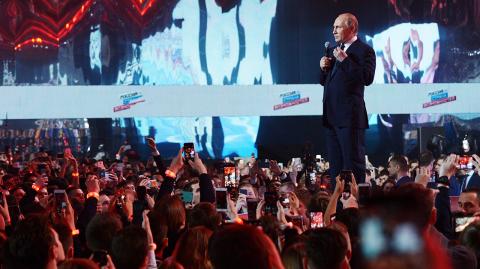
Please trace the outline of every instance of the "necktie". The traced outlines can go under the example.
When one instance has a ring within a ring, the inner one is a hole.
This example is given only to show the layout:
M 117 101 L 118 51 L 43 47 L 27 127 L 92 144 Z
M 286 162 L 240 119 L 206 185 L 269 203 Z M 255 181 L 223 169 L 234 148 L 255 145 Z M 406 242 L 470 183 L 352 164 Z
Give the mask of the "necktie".
M 341 50 L 344 50 L 345 49 L 345 45 L 343 42 L 340 47 Z
M 467 189 L 467 186 L 469 182 L 472 175 L 468 174 L 467 175 L 464 179 L 462 183 L 462 186 L 461 190 L 464 191 Z

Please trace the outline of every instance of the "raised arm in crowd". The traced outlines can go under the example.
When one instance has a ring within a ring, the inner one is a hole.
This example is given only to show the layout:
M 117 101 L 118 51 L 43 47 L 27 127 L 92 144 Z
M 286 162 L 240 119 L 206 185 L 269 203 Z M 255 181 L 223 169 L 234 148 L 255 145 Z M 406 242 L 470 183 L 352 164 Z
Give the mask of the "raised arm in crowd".
M 480 225 L 480 193 L 479 158 L 474 154 L 471 159 L 454 155 L 435 157 L 427 153 L 420 155 L 418 162 L 400 155 L 392 157 L 376 167 L 369 163 L 364 183 L 358 184 L 352 171 L 343 171 L 334 178 L 330 178 L 328 160 L 291 157 L 287 160 L 258 160 L 251 156 L 232 160 L 203 162 L 197 153 L 186 159 L 183 147 L 171 160 L 164 159 L 153 139 L 148 139 L 149 157 L 143 162 L 134 149 L 122 146 L 113 160 L 75 156 L 69 148 L 57 156 L 41 151 L 28 161 L 13 158 L 1 164 L 0 173 L 1 194 L 0 201 L 0 244 L 5 251 L 0 261 L 5 268 L 69 268 L 81 264 L 87 268 L 352 268 L 374 268 L 382 262 L 395 263 L 398 268 L 476 268 L 456 266 L 460 264 L 476 266 Z

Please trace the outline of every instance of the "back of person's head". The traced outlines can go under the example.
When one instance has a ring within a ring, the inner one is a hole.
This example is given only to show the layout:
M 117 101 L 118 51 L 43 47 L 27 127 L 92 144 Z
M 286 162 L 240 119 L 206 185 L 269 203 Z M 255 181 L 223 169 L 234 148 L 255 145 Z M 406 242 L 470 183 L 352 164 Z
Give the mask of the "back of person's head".
M 335 216 L 335 220 L 336 222 L 340 222 L 345 225 L 348 231 L 348 233 L 350 237 L 353 241 L 356 241 L 358 237 L 358 232 L 360 220 L 360 212 L 358 208 L 346 208 L 346 209 L 339 211 Z
M 281 231 L 281 227 L 279 222 L 276 216 L 267 215 L 263 215 L 259 220 L 260 227 L 261 227 L 265 235 L 266 235 L 270 238 L 277 248 L 278 250 L 280 246 L 278 244 L 280 236 Z
M 59 267 L 59 269 L 100 269 L 98 265 L 93 262 L 92 260 L 79 258 L 74 258 L 76 259 L 72 259 L 64 261 Z
M 142 268 L 146 263 L 147 256 L 148 252 L 148 243 L 147 234 L 145 230 L 139 227 L 135 226 L 130 226 L 120 231 L 112 240 L 111 254 L 114 264 L 117 269 L 133 269 Z
M 188 178 L 185 182 L 184 186 L 181 188 L 185 191 L 189 191 L 190 192 L 194 191 L 195 185 L 200 183 L 198 178 L 192 178 L 188 177 Z
M 306 258 L 306 251 L 304 242 L 298 242 L 284 249 L 282 253 L 282 261 L 285 268 L 286 269 L 304 269 L 304 262 Z
M 427 150 L 420 153 L 419 160 L 419 166 L 422 167 L 427 167 L 433 164 L 433 163 L 435 159 L 432 153 L 433 152 L 431 152 Z
M 308 208 L 309 212 L 321 212 L 325 213 L 327 207 L 330 199 L 330 196 L 327 194 L 329 193 L 321 192 L 316 193 L 311 199 L 309 205 L 308 203 Z
M 217 212 L 215 206 L 211 203 L 205 202 L 201 202 L 194 207 L 190 212 L 188 220 L 189 227 L 191 228 L 199 226 L 204 226 L 213 231 L 217 229 L 221 222 L 221 218 Z
M 459 240 L 461 244 L 467 247 L 473 251 L 478 260 L 479 258 L 480 260 L 480 221 L 475 221 L 466 227 L 462 232 L 459 237 Z
M 344 237 L 346 239 L 347 245 L 347 257 L 349 257 L 350 258 L 352 254 L 352 246 L 351 237 L 349 234 L 347 226 L 341 222 L 335 220 L 330 223 L 330 225 L 326 228 L 328 228 L 339 231 Z
M 168 244 L 168 227 L 164 224 L 163 223 L 161 217 L 157 212 L 153 211 L 148 214 L 148 218 L 149 218 L 152 235 L 154 243 L 158 246 L 156 251 L 157 253 L 163 250 Z
M 400 155 L 394 155 L 390 160 L 391 163 L 399 166 L 399 171 L 404 172 L 408 172 L 408 163 L 405 157 L 406 156 Z
M 209 245 L 209 257 L 215 269 L 241 269 L 245 268 L 270 269 L 275 269 L 284 268 L 282 264 L 278 253 L 273 243 L 262 231 L 255 227 L 244 225 L 233 224 L 227 226 L 222 230 L 217 231 L 211 238 Z
M 305 205 L 309 206 L 311 199 L 312 199 L 312 195 L 308 189 L 302 188 L 298 188 L 297 190 L 296 188 L 295 194 L 296 194 L 298 199 Z M 324 194 L 328 196 L 328 193 L 324 192 Z
M 289 247 L 289 246 L 299 242 L 302 241 L 302 237 L 301 237 L 299 229 L 298 229 L 295 227 L 288 227 L 283 230 L 283 239 L 284 237 L 283 244 L 283 249 L 285 249 Z
M 338 269 L 343 268 L 342 266 L 348 265 L 347 252 L 348 248 L 346 239 L 339 231 L 327 228 L 320 228 L 309 231 L 306 235 L 305 245 L 309 268 L 314 269 Z
M 110 248 L 112 240 L 115 234 L 122 229 L 122 224 L 120 220 L 116 215 L 109 213 L 101 213 L 103 214 L 98 214 L 93 217 L 87 226 L 86 231 L 86 240 L 88 248 L 93 251 L 98 251 L 102 250 L 110 252 Z
M 392 191 L 391 195 L 393 204 L 397 208 L 390 212 L 396 212 L 395 216 L 404 220 L 408 220 L 417 225 L 417 228 L 421 231 L 427 228 L 429 224 L 433 225 L 432 220 L 432 210 L 434 210 L 434 192 L 430 189 L 425 187 L 420 184 L 413 183 L 409 183 L 399 187 Z
M 461 245 L 457 245 L 449 248 L 448 253 L 451 259 L 453 269 L 476 269 L 477 267 L 477 258 L 475 254 L 472 250 L 465 246 Z
M 174 251 L 172 255 L 172 259 L 182 265 L 186 268 L 197 269 L 207 269 L 212 268 L 210 262 L 208 258 L 208 245 L 209 239 L 213 233 L 210 229 L 202 226 L 198 226 L 191 229 L 188 229 L 181 237 L 177 243 Z
M 280 187 L 280 191 L 285 193 L 294 192 L 296 188 L 294 183 L 290 181 L 282 183 Z
M 162 220 L 162 224 L 167 225 L 169 233 L 176 233 L 180 230 L 185 226 L 186 218 L 186 214 L 184 205 L 180 198 L 176 196 L 170 196 L 165 198 L 164 198 L 158 202 L 155 206 L 154 211 L 159 215 L 161 220 Z
M 379 172 L 377 176 L 377 178 L 384 176 L 387 176 L 388 178 L 389 174 L 389 173 L 387 169 L 384 169 L 380 171 Z
M 56 233 L 48 222 L 48 219 L 40 216 L 33 215 L 21 221 L 17 224 L 13 233 L 8 239 L 5 252 L 6 268 L 18 269 L 29 268 L 45 268 L 50 263 L 56 263 L 56 262 L 64 259 L 64 255 L 62 246 L 58 239 Z
M 445 248 L 441 246 L 437 237 L 431 235 L 429 228 L 435 221 L 434 192 L 420 184 L 408 183 L 394 190 L 388 194 L 373 196 L 362 210 L 362 220 L 360 226 L 360 245 L 363 268 L 374 269 L 383 269 L 388 268 L 395 269 L 406 268 L 415 269 L 434 268 L 438 269 L 445 268 L 450 268 L 450 261 Z
M 384 181 L 381 187 L 384 192 L 388 192 L 394 189 L 395 185 L 395 181 L 392 179 L 388 179 Z

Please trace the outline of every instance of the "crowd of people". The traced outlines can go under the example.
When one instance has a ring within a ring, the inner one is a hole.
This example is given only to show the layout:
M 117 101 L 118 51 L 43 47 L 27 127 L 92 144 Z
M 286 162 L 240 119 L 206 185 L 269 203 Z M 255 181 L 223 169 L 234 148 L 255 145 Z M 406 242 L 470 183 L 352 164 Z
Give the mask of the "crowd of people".
M 41 151 L 27 158 L 20 152 L 7 152 L 0 165 L 0 263 L 2 268 L 107 268 L 111 269 L 160 268 L 228 269 L 237 268 L 311 269 L 334 268 L 479 268 L 477 260 L 480 256 L 480 199 L 480 157 L 449 155 L 436 158 L 429 152 L 422 152 L 417 160 L 409 160 L 403 155 L 392 155 L 384 165 L 376 167 L 367 162 L 365 182 L 357 182 L 351 171 L 343 171 L 335 178 L 329 178 L 328 163 L 322 159 L 294 158 L 285 164 L 272 160 L 258 160 L 252 157 L 205 164 L 195 152 L 182 150 L 169 162 L 163 159 L 153 139 L 147 139 L 151 155 L 145 163 L 126 146 L 122 146 L 113 160 L 76 156 L 67 148 L 60 154 Z

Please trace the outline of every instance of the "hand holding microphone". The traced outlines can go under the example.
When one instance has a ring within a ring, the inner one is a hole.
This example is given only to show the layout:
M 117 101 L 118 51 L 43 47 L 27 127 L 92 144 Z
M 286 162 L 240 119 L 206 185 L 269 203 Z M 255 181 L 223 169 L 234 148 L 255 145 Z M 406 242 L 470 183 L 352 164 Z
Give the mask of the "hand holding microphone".
M 332 59 L 328 57 L 328 50 L 330 43 L 327 41 L 324 46 L 325 46 L 324 55 L 321 59 L 320 62 L 320 67 L 322 71 L 326 71 L 331 68 L 332 64 Z

